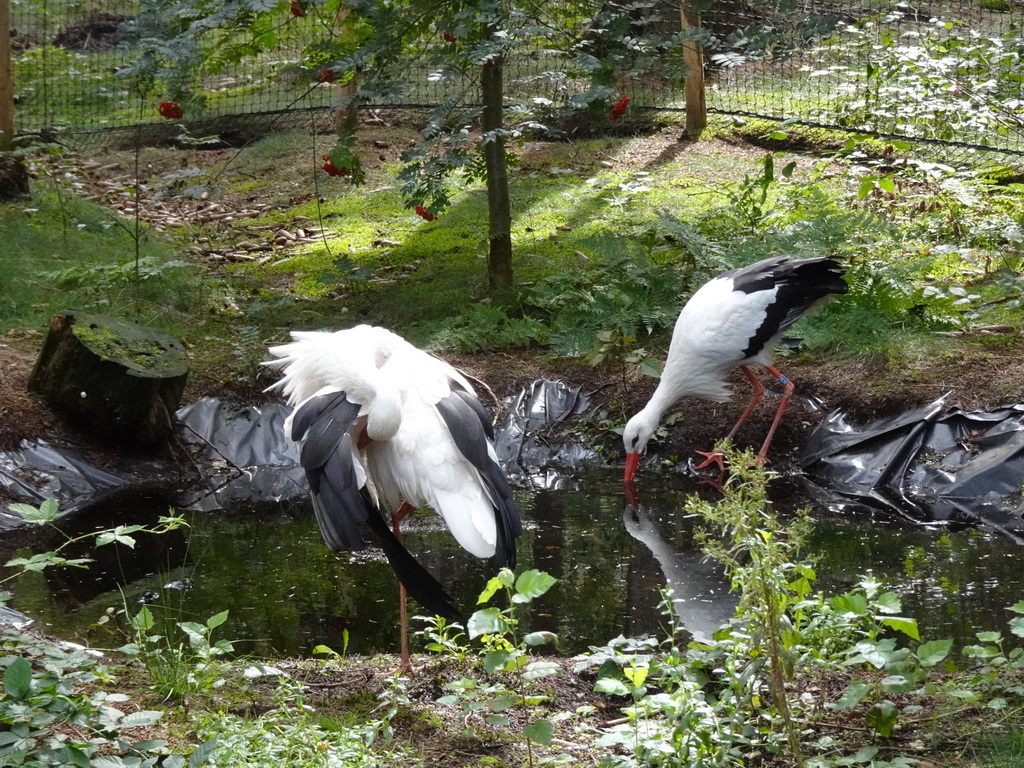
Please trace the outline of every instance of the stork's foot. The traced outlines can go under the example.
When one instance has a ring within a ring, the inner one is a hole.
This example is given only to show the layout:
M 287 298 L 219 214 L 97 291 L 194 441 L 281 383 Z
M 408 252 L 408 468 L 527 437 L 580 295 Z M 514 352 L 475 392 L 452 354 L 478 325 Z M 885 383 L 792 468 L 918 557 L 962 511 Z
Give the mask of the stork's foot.
M 702 451 L 694 451 L 697 455 L 705 457 L 704 461 L 694 467 L 695 470 L 701 470 L 712 465 L 716 465 L 720 473 L 724 474 L 725 470 L 724 464 L 725 454 L 721 451 L 713 450 L 708 452 Z

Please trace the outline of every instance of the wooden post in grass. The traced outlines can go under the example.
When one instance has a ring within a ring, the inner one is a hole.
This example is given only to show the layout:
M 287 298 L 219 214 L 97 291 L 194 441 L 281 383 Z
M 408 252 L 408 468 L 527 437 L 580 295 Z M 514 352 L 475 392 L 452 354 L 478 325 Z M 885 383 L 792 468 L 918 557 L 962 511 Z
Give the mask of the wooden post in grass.
M 6 152 L 13 149 L 14 125 L 14 109 L 12 63 L 12 53 L 10 35 L 10 13 L 9 0 L 0 0 L 0 152 Z
M 689 136 L 695 139 L 706 126 L 707 116 L 702 45 L 696 40 L 684 43 L 684 60 L 689 69 L 689 73 L 685 79 L 686 129 Z M 682 0 L 680 7 L 681 29 L 699 29 L 701 25 L 699 8 L 687 0 Z
M 339 109 L 335 115 L 335 133 L 340 136 L 353 135 L 358 126 L 358 104 L 354 101 L 350 101 L 347 107 Z M 342 37 L 352 38 L 354 34 L 349 28 L 351 24 L 349 18 L 351 14 L 351 8 L 342 6 L 336 13 L 336 20 L 340 29 Z M 350 73 L 346 73 L 347 79 L 337 86 L 337 93 L 341 98 L 356 93 L 358 72 L 354 70 Z

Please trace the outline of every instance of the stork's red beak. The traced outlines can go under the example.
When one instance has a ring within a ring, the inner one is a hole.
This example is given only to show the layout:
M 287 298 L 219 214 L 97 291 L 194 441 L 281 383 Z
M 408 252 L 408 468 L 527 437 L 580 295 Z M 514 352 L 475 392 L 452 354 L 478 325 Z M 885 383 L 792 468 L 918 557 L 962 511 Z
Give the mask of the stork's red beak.
M 640 456 L 639 452 L 633 452 L 626 455 L 624 478 L 625 481 L 631 481 L 635 475 L 638 467 Z

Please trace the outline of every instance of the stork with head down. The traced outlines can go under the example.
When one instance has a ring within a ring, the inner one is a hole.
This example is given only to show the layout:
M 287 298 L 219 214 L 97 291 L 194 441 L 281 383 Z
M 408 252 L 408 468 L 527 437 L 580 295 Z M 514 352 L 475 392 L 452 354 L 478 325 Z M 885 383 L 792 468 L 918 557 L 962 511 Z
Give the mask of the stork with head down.
M 769 446 L 793 392 L 794 384 L 773 366 L 773 348 L 782 334 L 810 309 L 830 295 L 848 292 L 843 276 L 846 270 L 835 260 L 823 257 L 794 261 L 784 254 L 720 274 L 701 287 L 684 306 L 677 320 L 660 382 L 646 406 L 628 421 L 622 434 L 626 453 L 625 478 L 628 485 L 636 473 L 640 457 L 665 412 L 681 397 L 690 396 L 713 401 L 727 401 L 732 393 L 727 383 L 727 374 L 739 366 L 753 387 L 752 399 L 726 438 L 732 439 L 766 391 L 749 366 L 763 366 L 783 387 L 783 394 L 771 426 L 757 456 L 765 460 Z M 706 458 L 697 468 L 715 464 L 724 471 L 722 454 L 716 451 L 696 452 Z
M 293 341 L 268 350 L 276 359 L 265 364 L 282 370 L 284 376 L 270 388 L 281 390 L 295 410 L 284 425 L 289 438 L 298 443 L 315 513 L 324 542 L 333 552 L 365 548 L 361 527 L 365 523 L 382 548 L 400 583 L 401 667 L 409 669 L 406 591 L 431 612 L 453 620 L 460 611 L 442 585 L 412 557 L 401 541 L 401 521 L 419 506 L 437 510 L 457 542 L 473 555 L 515 568 L 516 540 L 522 529 L 519 511 L 494 451 L 492 423 L 467 379 L 447 363 L 419 349 L 385 328 L 362 325 L 339 331 L 292 332 Z M 391 510 L 391 529 L 382 517 L 382 510 Z

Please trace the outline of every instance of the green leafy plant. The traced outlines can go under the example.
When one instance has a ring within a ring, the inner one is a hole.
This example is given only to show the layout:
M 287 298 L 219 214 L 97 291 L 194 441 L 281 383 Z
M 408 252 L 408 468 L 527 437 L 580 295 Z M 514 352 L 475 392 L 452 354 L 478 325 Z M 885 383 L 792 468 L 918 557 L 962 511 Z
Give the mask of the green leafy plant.
M 8 560 L 5 565 L 19 570 L 0 580 L 1 584 L 16 578 L 24 571 L 38 572 L 50 567 L 62 566 L 81 568 L 87 568 L 92 559 L 87 557 L 67 558 L 61 554 L 65 549 L 84 541 L 92 540 L 97 547 L 115 543 L 130 547 L 135 545 L 134 534 L 161 534 L 173 531 L 188 524 L 183 518 L 175 516 L 160 516 L 157 526 L 151 527 L 140 525 L 121 525 L 114 528 L 68 537 L 55 525 L 60 515 L 58 502 L 51 498 L 45 500 L 37 507 L 21 503 L 10 504 L 8 508 L 30 524 L 50 527 L 66 536 L 66 540 L 54 550 Z
M 479 660 L 490 681 L 484 682 L 468 677 L 446 684 L 445 688 L 451 692 L 438 700 L 442 704 L 460 706 L 467 721 L 475 715 L 491 726 L 508 726 L 510 722 L 507 711 L 517 706 L 529 721 L 521 730 L 526 739 L 529 765 L 535 764 L 531 742 L 547 745 L 551 743 L 554 726 L 549 718 L 531 716 L 532 708 L 546 700 L 546 696 L 528 691 L 528 683 L 558 673 L 561 668 L 556 662 L 545 660 L 530 660 L 529 649 L 555 641 L 553 633 L 541 631 L 528 633 L 520 638 L 517 631 L 519 621 L 515 615 L 515 607 L 526 605 L 547 592 L 556 581 L 552 576 L 537 570 L 525 571 L 517 577 L 509 569 L 503 569 L 491 579 L 478 599 L 478 605 L 487 605 L 499 592 L 507 598 L 507 607 L 492 606 L 478 610 L 470 617 L 466 628 L 469 640 L 480 640 Z M 434 623 L 427 632 L 443 639 L 435 644 L 441 653 L 459 655 L 457 637 L 450 632 L 450 628 Z M 515 682 L 511 688 L 508 684 L 508 674 Z
M 229 611 L 223 611 L 211 617 L 203 624 L 185 621 L 175 623 L 188 643 L 173 636 L 170 631 L 156 632 L 158 623 L 149 607 L 144 605 L 129 621 L 134 641 L 117 649 L 127 656 L 141 659 L 153 682 L 153 688 L 167 700 L 181 701 L 210 692 L 224 685 L 224 665 L 219 658 L 234 651 L 233 644 L 225 640 L 212 641 L 212 632 L 227 620 Z
M 53 645 L 36 646 L 39 655 L 25 656 L 30 644 L 19 644 L 19 653 L 0 656 L 0 667 L 3 671 L 3 694 L 0 698 L 0 762 L 9 766 L 87 766 L 104 764 L 113 768 L 133 766 L 145 767 L 182 768 L 186 763 L 181 755 L 165 754 L 167 743 L 162 740 L 133 740 L 125 733 L 133 728 L 152 726 L 160 720 L 162 712 L 143 710 L 126 713 L 117 707 L 129 701 L 128 695 L 97 690 L 96 683 L 109 675 L 109 669 L 81 649 L 63 649 Z

